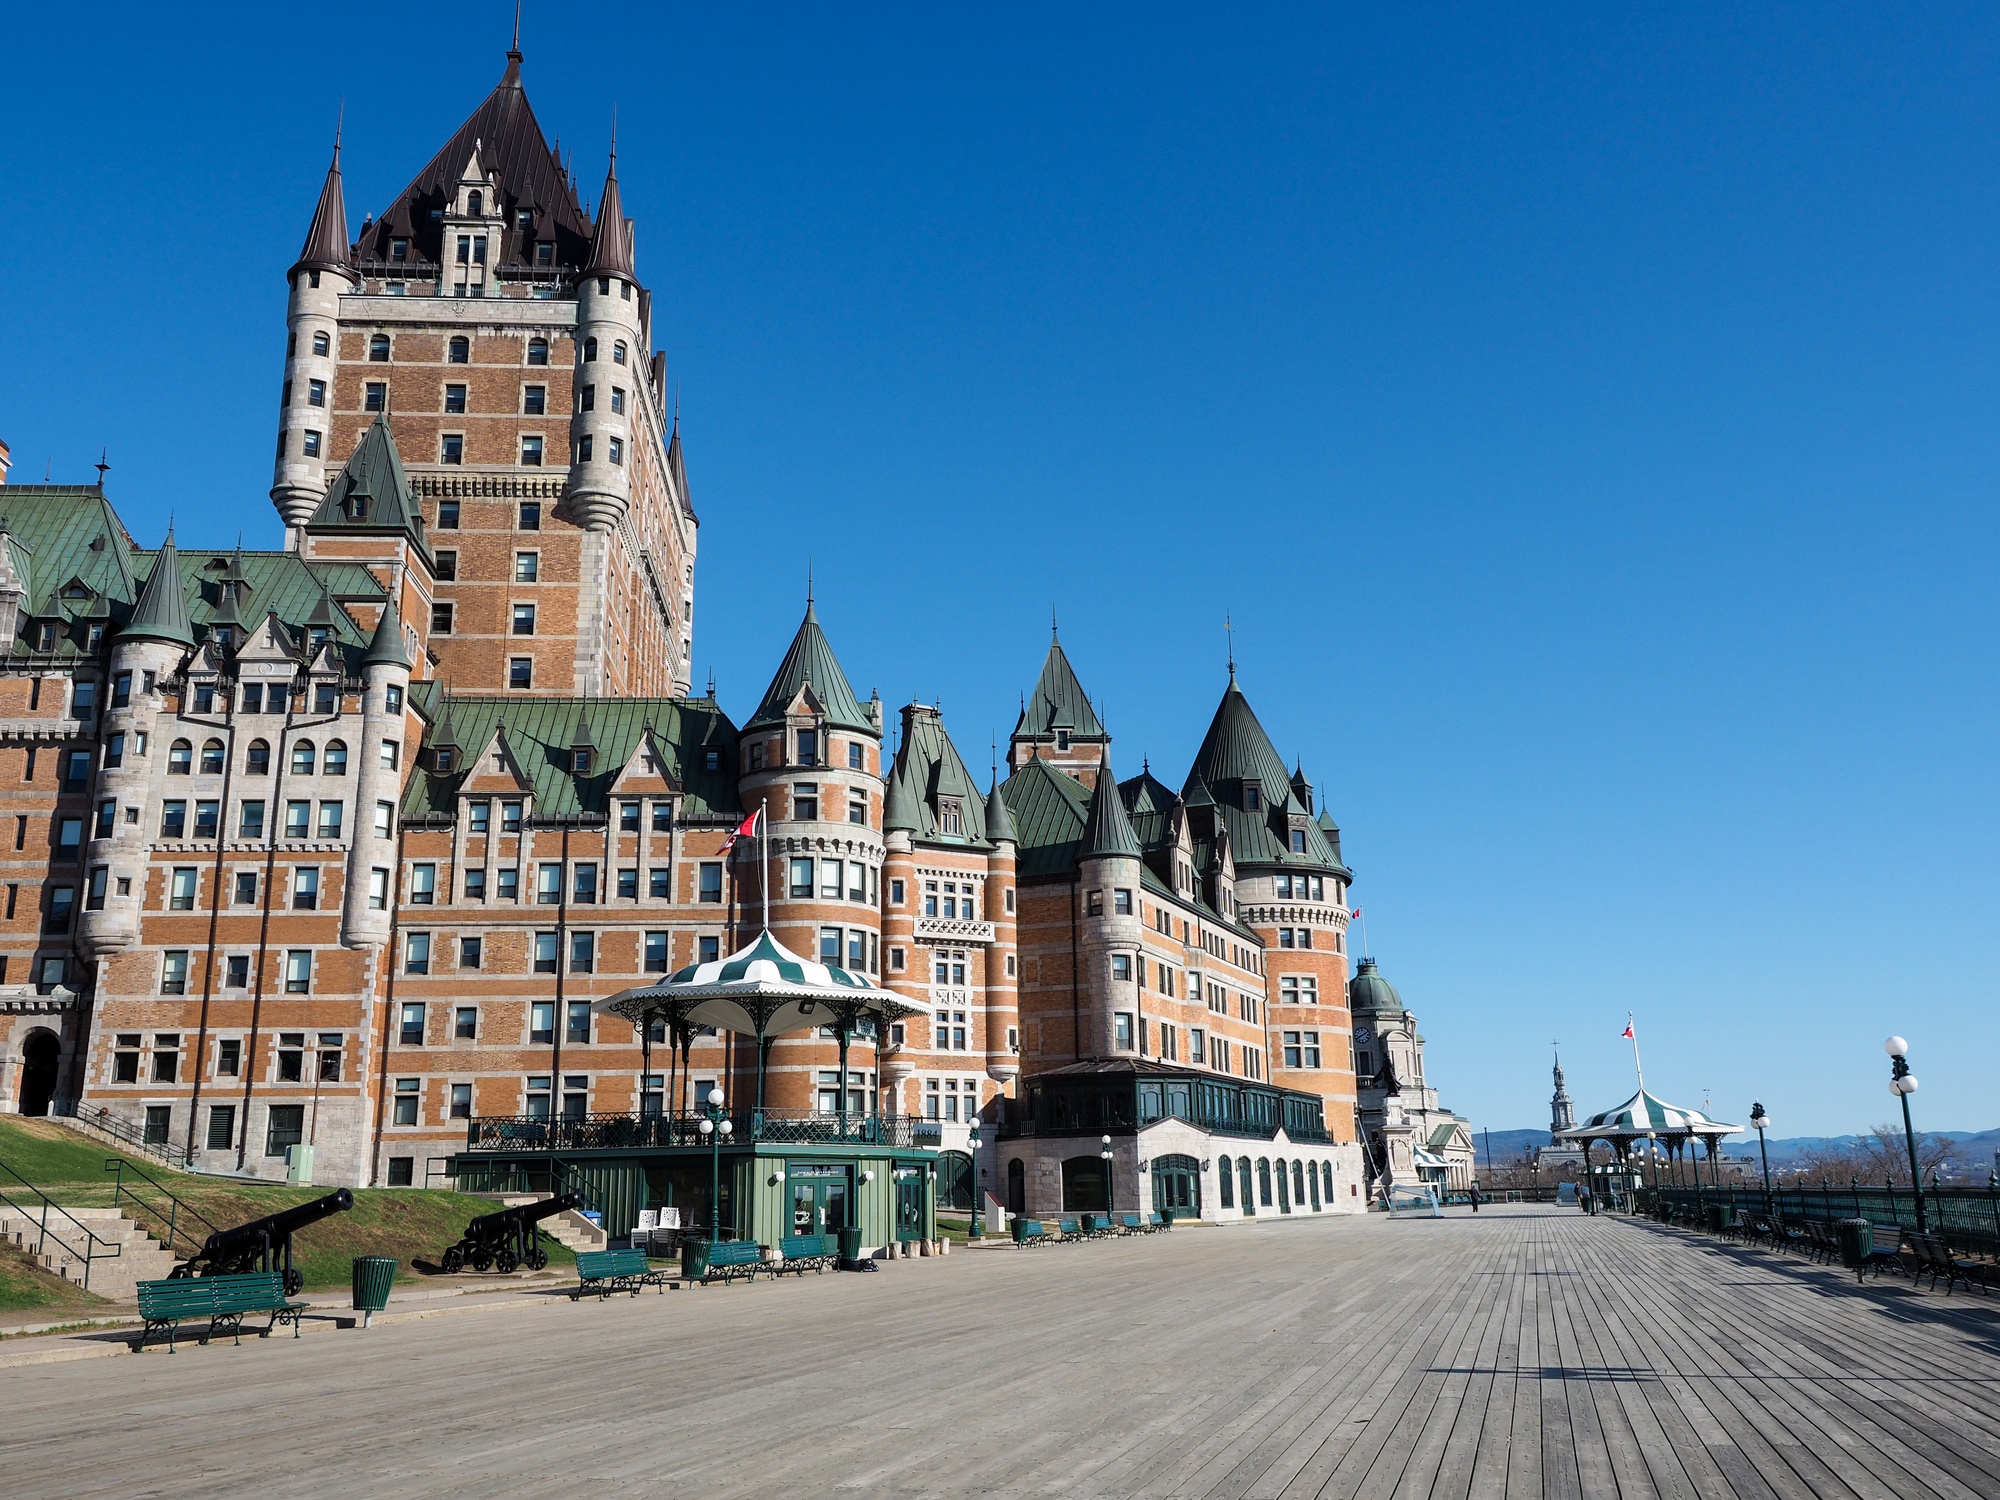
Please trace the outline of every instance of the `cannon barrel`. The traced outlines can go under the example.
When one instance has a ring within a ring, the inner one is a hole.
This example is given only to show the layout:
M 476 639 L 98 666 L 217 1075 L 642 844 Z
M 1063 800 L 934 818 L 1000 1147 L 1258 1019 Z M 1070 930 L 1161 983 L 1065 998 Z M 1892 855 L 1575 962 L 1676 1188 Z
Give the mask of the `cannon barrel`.
M 583 1201 L 581 1193 L 569 1192 L 536 1202 L 518 1205 L 475 1218 L 466 1226 L 465 1239 L 471 1241 L 493 1238 L 515 1226 L 526 1226 L 563 1211 L 580 1207 Z
M 287 1238 L 297 1230 L 339 1212 L 350 1210 L 354 1205 L 353 1193 L 344 1187 L 321 1198 L 209 1235 L 198 1258 L 211 1261 L 227 1256 L 232 1252 L 249 1249 L 268 1240 L 274 1244 Z

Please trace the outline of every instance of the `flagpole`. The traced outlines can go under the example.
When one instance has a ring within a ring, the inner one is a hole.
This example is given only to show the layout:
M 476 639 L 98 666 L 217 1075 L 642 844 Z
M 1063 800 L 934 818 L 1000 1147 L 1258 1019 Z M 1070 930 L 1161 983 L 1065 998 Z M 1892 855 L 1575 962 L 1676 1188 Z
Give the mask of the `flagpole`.
M 761 804 L 760 831 L 761 842 L 760 877 L 760 888 L 762 893 L 763 929 L 767 934 L 769 930 L 769 888 L 768 841 L 768 795 Z
M 1643 1071 L 1641 1066 L 1639 1048 L 1633 1016 L 1633 1012 L 1628 1011 L 1628 1023 L 1627 1034 L 1632 1041 L 1635 1065 L 1635 1074 L 1637 1078 L 1640 1092 L 1644 1093 Z

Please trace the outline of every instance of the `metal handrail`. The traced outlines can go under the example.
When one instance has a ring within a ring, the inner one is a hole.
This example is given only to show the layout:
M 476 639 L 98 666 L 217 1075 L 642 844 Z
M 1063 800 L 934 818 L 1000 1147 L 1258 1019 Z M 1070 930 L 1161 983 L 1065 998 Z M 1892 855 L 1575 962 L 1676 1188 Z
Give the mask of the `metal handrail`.
M 85 1115 L 73 1101 L 64 1101 L 63 1106 L 50 1110 L 57 1117 L 74 1120 L 81 1126 L 101 1132 L 119 1142 L 154 1156 L 170 1166 L 185 1167 L 193 1160 L 190 1153 L 175 1147 L 169 1142 L 154 1142 L 146 1139 L 143 1130 L 102 1107 L 93 1115 Z
M 51 1238 L 74 1262 L 78 1255 L 77 1249 L 49 1229 L 48 1212 L 51 1208 L 81 1231 L 85 1238 L 82 1254 L 84 1273 L 82 1285 L 88 1291 L 92 1264 L 96 1258 L 116 1258 L 122 1254 L 122 1244 L 102 1239 L 86 1225 L 51 1200 L 45 1192 L 4 1162 L 0 1162 L 0 1170 L 41 1199 L 39 1235 L 33 1255 L 40 1256 Z M 0 1202 L 20 1213 L 32 1216 L 36 1211 L 15 1201 L 4 1189 L 0 1189 Z M 101 1257 L 97 1251 L 98 1246 L 109 1247 Z
M 157 1220 L 165 1223 L 167 1231 L 162 1247 L 172 1252 L 178 1228 L 178 1221 L 182 1212 L 203 1226 L 209 1235 L 218 1232 L 220 1228 L 132 1163 L 118 1157 L 105 1161 L 104 1170 L 115 1174 L 113 1207 L 117 1206 L 126 1196 L 136 1205 Z M 128 1169 L 135 1178 L 151 1187 L 167 1200 L 171 1207 L 165 1214 L 142 1198 L 125 1180 Z M 191 1248 L 199 1248 L 190 1236 L 188 1243 Z

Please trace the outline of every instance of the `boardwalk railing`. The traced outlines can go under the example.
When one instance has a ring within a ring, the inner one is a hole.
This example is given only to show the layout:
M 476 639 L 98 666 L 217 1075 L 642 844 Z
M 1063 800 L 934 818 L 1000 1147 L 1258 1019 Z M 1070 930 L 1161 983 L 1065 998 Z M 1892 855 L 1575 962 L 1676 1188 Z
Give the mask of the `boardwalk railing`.
M 1779 1218 L 1827 1222 L 1859 1216 L 1877 1224 L 1896 1224 L 1911 1232 L 1917 1229 L 1914 1200 L 1909 1187 L 1821 1184 L 1808 1187 L 1794 1183 L 1772 1189 L 1768 1205 Z M 1957 1248 L 2000 1256 L 2000 1194 L 1985 1188 L 1944 1188 L 1924 1190 L 1929 1230 Z M 1717 1189 L 1665 1188 L 1653 1190 L 1657 1200 L 1688 1208 L 1700 1203 L 1727 1203 L 1740 1212 L 1764 1212 L 1767 1200 L 1762 1187 Z
M 710 1140 L 699 1130 L 704 1114 L 682 1113 L 649 1115 L 599 1113 L 570 1117 L 515 1116 L 475 1118 L 468 1123 L 468 1151 L 583 1151 L 643 1148 L 709 1146 Z M 911 1146 L 915 1122 L 908 1118 L 855 1113 L 844 1116 L 816 1111 L 763 1109 L 731 1118 L 735 1142 Z

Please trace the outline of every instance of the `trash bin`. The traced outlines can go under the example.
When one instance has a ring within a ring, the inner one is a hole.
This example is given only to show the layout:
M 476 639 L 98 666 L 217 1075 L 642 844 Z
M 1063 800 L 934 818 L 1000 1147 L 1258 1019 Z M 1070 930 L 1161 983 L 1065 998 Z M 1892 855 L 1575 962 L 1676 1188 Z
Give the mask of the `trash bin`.
M 859 1227 L 845 1227 L 838 1230 L 838 1240 L 839 1258 L 841 1264 L 851 1266 L 861 1262 L 862 1232 Z
M 352 1268 L 353 1307 L 363 1313 L 363 1328 L 370 1326 L 373 1313 L 386 1308 L 399 1263 L 395 1258 L 376 1256 L 362 1256 L 353 1259 Z
M 691 1282 L 699 1282 L 705 1279 L 709 1262 L 710 1243 L 707 1239 L 689 1236 L 681 1241 L 683 1276 Z
M 1836 1222 L 1835 1227 L 1843 1263 L 1849 1268 L 1859 1271 L 1868 1265 L 1873 1255 L 1872 1224 L 1864 1218 L 1845 1218 Z
M 1711 1202 L 1704 1205 L 1708 1233 L 1720 1235 L 1730 1228 L 1733 1221 L 1733 1215 L 1729 1204 Z

